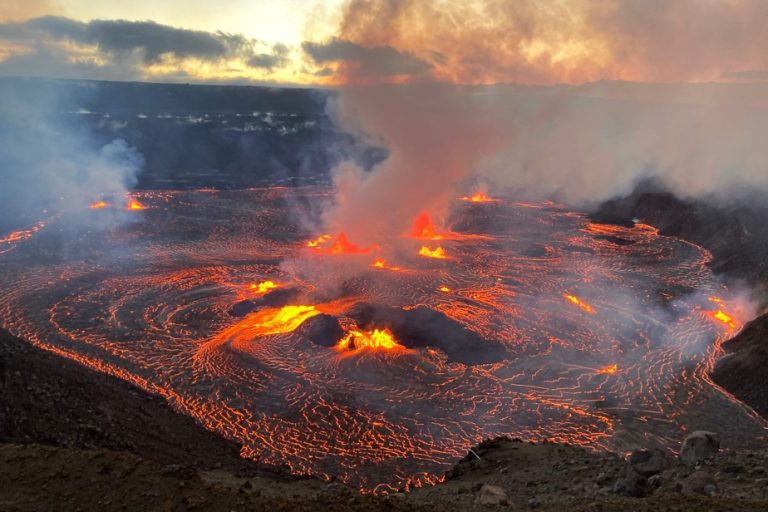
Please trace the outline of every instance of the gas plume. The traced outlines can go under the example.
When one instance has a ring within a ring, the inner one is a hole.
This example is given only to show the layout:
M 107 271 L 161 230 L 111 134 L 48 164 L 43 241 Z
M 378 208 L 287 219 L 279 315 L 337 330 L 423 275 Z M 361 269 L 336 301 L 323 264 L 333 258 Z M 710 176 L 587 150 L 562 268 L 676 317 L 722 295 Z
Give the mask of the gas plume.
M 764 28 L 768 15 L 768 4 L 760 0 L 703 1 L 697 0 L 643 1 L 625 0 L 481 0 L 470 2 L 449 2 L 441 0 L 351 0 L 346 4 L 336 38 L 323 45 L 313 44 L 309 54 L 319 63 L 327 63 L 335 55 L 337 66 L 337 83 L 355 83 L 420 81 L 426 79 L 455 83 L 581 83 L 604 79 L 647 81 L 699 81 L 723 79 L 743 80 L 765 75 L 768 59 L 764 50 L 768 41 Z M 360 59 L 363 53 L 375 54 L 368 59 Z
M 131 202 L 127 194 L 143 164 L 143 157 L 122 139 L 100 142 L 67 111 L 67 102 L 51 89 L 44 93 L 42 88 L 33 88 L 34 92 L 18 90 L 11 82 L 3 84 L 3 98 L 0 102 L 0 162 L 4 185 L 0 189 L 0 230 L 5 231 L 26 226 L 61 213 L 68 213 L 67 229 L 109 227 L 127 218 L 122 209 Z M 83 84 L 85 94 L 91 85 Z
M 473 191 L 458 188 L 471 180 L 485 183 L 493 194 L 501 192 L 514 197 L 530 199 L 554 199 L 579 209 L 629 191 L 640 178 L 657 177 L 681 197 L 728 197 L 740 190 L 768 188 L 768 160 L 759 134 L 768 131 L 768 87 L 756 84 L 687 84 L 673 85 L 598 83 L 580 87 L 466 86 L 427 84 L 345 88 L 329 109 L 340 125 L 388 148 L 389 157 L 369 173 L 347 161 L 335 170 L 337 196 L 334 207 L 326 211 L 326 224 L 335 230 L 344 229 L 354 239 L 373 244 L 372 234 L 407 230 L 412 220 L 423 210 L 431 212 L 439 225 L 452 200 Z

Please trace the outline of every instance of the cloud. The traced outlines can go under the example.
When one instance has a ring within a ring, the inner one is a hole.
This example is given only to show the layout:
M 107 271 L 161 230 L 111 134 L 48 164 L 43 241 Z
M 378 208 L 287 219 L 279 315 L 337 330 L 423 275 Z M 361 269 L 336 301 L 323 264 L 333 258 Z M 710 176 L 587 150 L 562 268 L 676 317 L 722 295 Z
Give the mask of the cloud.
M 700 81 L 717 80 L 727 72 L 768 68 L 768 33 L 764 29 L 768 14 L 768 2 L 761 0 L 677 0 L 655 1 L 622 0 L 480 0 L 473 2 L 447 2 L 440 0 L 352 0 L 345 5 L 336 37 L 347 44 L 371 48 L 392 48 L 403 55 L 428 56 L 432 67 L 429 75 L 437 81 L 456 83 L 580 83 L 605 79 L 644 81 Z
M 246 62 L 251 67 L 269 69 L 283 67 L 289 62 L 288 55 L 290 50 L 286 45 L 278 43 L 272 46 L 272 53 L 262 53 L 254 55 Z
M 431 69 L 432 65 L 428 62 L 417 57 L 413 54 L 399 51 L 389 45 L 368 47 L 345 40 L 339 39 L 333 39 L 325 43 L 305 42 L 302 46 L 304 50 L 316 64 L 344 63 L 347 74 L 353 74 L 359 76 L 389 77 L 401 75 L 419 75 Z
M 0 41 L 21 47 L 22 51 L 16 51 L 0 65 L 8 73 L 37 68 L 38 75 L 52 65 L 59 72 L 47 76 L 68 76 L 80 72 L 91 78 L 116 74 L 112 66 L 126 67 L 134 79 L 141 76 L 148 66 L 158 65 L 180 68 L 180 64 L 192 60 L 223 66 L 232 61 L 241 61 L 247 66 L 269 70 L 289 64 L 289 48 L 281 44 L 269 47 L 262 42 L 241 35 L 183 29 L 160 24 L 150 21 L 96 20 L 84 22 L 58 16 L 44 16 L 20 22 L 0 23 Z

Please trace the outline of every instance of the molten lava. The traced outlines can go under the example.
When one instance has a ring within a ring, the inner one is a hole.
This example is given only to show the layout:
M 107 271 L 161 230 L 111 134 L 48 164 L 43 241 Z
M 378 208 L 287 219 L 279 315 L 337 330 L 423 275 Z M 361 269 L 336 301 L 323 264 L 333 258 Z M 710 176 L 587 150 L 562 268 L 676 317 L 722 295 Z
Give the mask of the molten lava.
M 347 335 L 339 341 L 336 347 L 339 350 L 343 350 L 352 349 L 356 350 L 369 349 L 382 349 L 386 350 L 401 349 L 406 348 L 399 344 L 392 333 L 387 329 L 375 329 L 372 331 L 365 331 L 353 330 L 347 333 Z
M 601 368 L 597 370 L 596 369 L 596 373 L 601 374 L 613 374 L 617 373 L 618 369 L 618 365 L 617 364 L 613 364 Z
M 134 199 L 131 199 L 128 204 L 127 207 L 128 210 L 143 210 L 147 208 L 147 207 L 138 201 Z
M 451 291 L 451 289 L 447 286 L 443 285 L 438 288 L 439 291 L 446 293 L 450 293 Z
M 263 294 L 271 290 L 279 287 L 279 285 L 270 280 L 269 280 L 258 283 L 250 283 L 249 289 L 258 294 Z
M 429 215 L 426 211 L 422 211 L 417 217 L 414 222 L 411 235 L 415 238 L 433 240 L 439 240 L 443 238 L 443 236 L 437 232 L 433 224 Z
M 336 240 L 328 250 L 329 253 L 334 254 L 356 254 L 354 253 L 363 254 L 369 253 L 376 247 L 372 246 L 362 248 L 350 242 L 344 232 L 341 232 Z
M 347 236 L 344 232 L 340 232 L 337 238 L 331 245 L 326 244 L 333 238 L 329 235 L 322 235 L 316 239 L 308 241 L 306 245 L 328 254 L 366 254 L 371 252 L 378 247 L 374 245 L 362 248 L 350 242 Z M 325 243 L 326 247 L 322 247 Z
M 563 297 L 572 303 L 578 306 L 584 311 L 588 313 L 593 314 L 594 312 L 593 308 L 588 304 L 583 301 L 579 298 L 573 295 L 563 294 Z
M 109 205 L 104 201 L 98 201 L 89 205 L 89 208 L 94 209 L 99 209 L 107 207 Z
M 322 235 L 321 235 L 317 238 L 313 240 L 307 241 L 306 246 L 314 248 L 318 247 L 328 241 L 332 239 L 332 236 L 328 234 L 324 234 Z
M 294 331 L 297 328 L 306 320 L 321 313 L 319 309 L 311 305 L 291 305 L 280 308 L 270 308 L 256 312 L 250 315 L 242 322 L 236 326 L 240 330 L 249 332 L 253 335 L 266 335 L 286 333 Z
M 401 270 L 401 267 L 391 266 L 383 259 L 377 259 L 372 262 L 371 267 L 379 269 L 384 269 L 388 270 L 397 271 Z
M 488 196 L 483 192 L 477 192 L 471 196 L 467 196 L 460 198 L 464 201 L 478 203 L 482 203 L 493 202 L 497 201 L 497 200 Z
M 418 254 L 424 257 L 439 259 L 446 259 L 447 255 L 442 247 L 438 247 L 434 249 L 430 249 L 430 248 L 426 246 L 422 246 L 419 251 Z
M 722 323 L 726 325 L 732 329 L 736 329 L 737 325 L 736 321 L 728 314 L 721 310 L 717 310 L 716 312 L 712 313 L 712 317 Z
M 724 311 L 725 303 L 723 299 L 719 297 L 715 296 L 711 296 L 707 299 L 721 307 L 716 311 L 712 311 L 708 312 L 709 316 L 732 329 L 737 329 L 738 324 L 734 318 L 730 315 Z

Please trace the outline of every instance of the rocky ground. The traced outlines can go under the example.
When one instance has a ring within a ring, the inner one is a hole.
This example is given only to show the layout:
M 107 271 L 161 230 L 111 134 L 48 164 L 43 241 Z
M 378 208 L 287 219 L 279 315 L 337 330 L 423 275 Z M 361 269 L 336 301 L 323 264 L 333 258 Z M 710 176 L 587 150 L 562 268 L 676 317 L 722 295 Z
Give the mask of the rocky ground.
M 0 334 L 0 511 L 97 510 L 301 510 L 531 510 L 617 511 L 629 509 L 652 512 L 695 510 L 747 511 L 768 510 L 768 453 L 716 453 L 707 439 L 694 450 L 702 459 L 684 464 L 673 454 L 641 451 L 628 458 L 555 443 L 531 444 L 504 438 L 484 442 L 466 455 L 440 485 L 382 497 L 364 495 L 339 483 L 293 478 L 280 470 L 240 459 L 237 446 L 199 427 L 191 419 L 175 414 L 164 401 L 117 379 L 93 371 L 43 351 L 5 333 Z

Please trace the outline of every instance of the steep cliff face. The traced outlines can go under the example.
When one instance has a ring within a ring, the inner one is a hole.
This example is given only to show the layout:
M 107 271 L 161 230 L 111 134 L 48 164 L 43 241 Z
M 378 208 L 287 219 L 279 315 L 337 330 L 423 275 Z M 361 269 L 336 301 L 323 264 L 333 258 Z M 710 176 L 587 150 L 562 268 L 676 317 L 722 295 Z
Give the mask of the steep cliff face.
M 711 375 L 714 381 L 726 389 L 742 401 L 748 404 L 764 417 L 768 417 L 768 383 L 765 378 L 768 370 L 768 314 L 764 314 L 746 325 L 740 333 L 722 346 L 726 353 L 717 363 Z
M 728 278 L 746 280 L 762 292 L 768 291 L 768 209 L 755 201 L 717 205 L 700 200 L 682 200 L 671 193 L 652 186 L 642 186 L 630 195 L 603 202 L 592 215 L 597 221 L 624 224 L 636 219 L 660 229 L 662 234 L 681 238 L 705 247 L 712 253 L 713 259 L 710 266 L 714 273 Z

